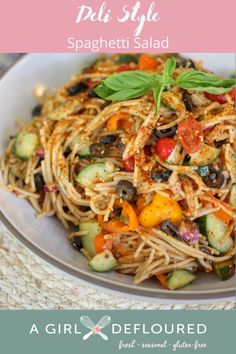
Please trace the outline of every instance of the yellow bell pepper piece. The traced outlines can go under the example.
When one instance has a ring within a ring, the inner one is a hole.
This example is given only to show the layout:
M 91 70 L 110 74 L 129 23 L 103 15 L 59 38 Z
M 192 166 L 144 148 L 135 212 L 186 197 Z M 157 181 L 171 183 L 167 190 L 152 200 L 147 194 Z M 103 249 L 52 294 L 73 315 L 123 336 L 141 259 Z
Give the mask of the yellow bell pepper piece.
M 177 201 L 176 201 L 170 197 L 168 198 L 162 195 L 157 193 L 154 198 L 151 204 L 147 205 L 142 211 L 139 216 L 139 221 L 142 226 L 147 227 L 154 227 L 160 224 L 164 220 L 168 220 L 176 224 L 180 223 L 182 219 L 182 211 Z

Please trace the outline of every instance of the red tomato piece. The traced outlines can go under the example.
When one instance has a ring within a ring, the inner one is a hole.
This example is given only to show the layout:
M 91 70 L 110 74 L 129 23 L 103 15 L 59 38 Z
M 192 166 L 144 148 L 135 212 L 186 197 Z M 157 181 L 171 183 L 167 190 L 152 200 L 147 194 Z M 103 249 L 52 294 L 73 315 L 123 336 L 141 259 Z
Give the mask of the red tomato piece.
M 134 70 L 128 65 L 125 65 L 118 67 L 116 71 L 117 73 L 127 71 L 129 71 Z
M 134 172 L 134 170 L 135 160 L 133 156 L 130 157 L 125 160 L 123 160 L 123 168 L 128 172 Z
M 176 142 L 174 138 L 161 138 L 157 140 L 156 147 L 156 152 L 161 159 L 164 160 L 168 160 L 166 159 L 170 156 L 174 149 L 176 145 Z
M 236 102 L 236 87 L 233 87 L 232 89 L 228 94 L 234 102 L 235 100 Z
M 188 153 L 193 153 L 197 151 L 200 147 L 203 141 L 203 137 L 204 135 L 203 130 L 199 122 L 195 121 L 197 120 L 190 119 L 182 122 L 181 121 L 178 127 L 178 133 L 177 131 L 179 141 L 180 143 L 183 147 L 185 152 Z
M 227 100 L 225 96 L 226 95 L 220 94 L 218 95 L 205 92 L 205 97 L 214 102 L 219 102 L 217 103 L 223 104 L 227 102 Z

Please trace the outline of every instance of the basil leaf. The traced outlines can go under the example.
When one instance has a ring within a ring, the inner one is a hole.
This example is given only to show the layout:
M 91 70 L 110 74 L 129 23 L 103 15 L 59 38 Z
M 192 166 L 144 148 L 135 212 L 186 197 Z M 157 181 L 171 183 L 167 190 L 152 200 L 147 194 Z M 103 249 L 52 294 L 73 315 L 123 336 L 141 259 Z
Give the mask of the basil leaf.
M 176 81 L 176 84 L 180 87 L 187 90 L 191 90 L 204 91 L 215 94 L 220 94 L 228 92 L 236 82 L 235 79 L 221 79 L 217 76 L 198 71 L 192 70 L 191 71 L 185 72 L 180 74 Z
M 154 80 L 154 76 L 151 74 L 146 72 L 138 71 L 127 71 L 121 73 L 115 74 L 107 78 L 103 81 L 106 86 L 115 91 L 122 91 L 128 89 L 146 88 L 146 90 L 150 89 L 153 84 Z
M 153 88 L 153 93 L 156 105 L 155 111 L 156 113 L 157 114 L 159 110 L 161 102 L 161 96 L 163 91 L 165 87 L 163 84 L 158 84 L 154 87 Z
M 107 87 L 104 83 L 104 81 L 100 81 L 102 82 L 94 89 L 94 93 L 95 91 L 101 98 L 109 100 L 108 97 L 114 93 L 115 93 L 115 91 L 110 89 L 110 88 Z
M 111 94 L 105 99 L 109 100 L 113 100 L 117 101 L 128 100 L 130 99 L 139 97 L 144 95 L 147 91 L 148 90 L 140 88 L 135 90 L 133 89 L 129 89 L 122 91 L 118 91 Z
M 127 88 L 121 91 L 116 91 L 109 88 L 102 82 L 94 91 L 101 97 L 107 100 L 112 100 L 119 101 L 126 100 L 139 97 L 145 94 L 149 89 L 148 90 L 144 87 L 137 88 L 135 89 L 131 89 Z
M 170 80 L 176 67 L 176 61 L 174 57 L 170 58 L 168 58 L 164 66 L 164 69 L 163 74 L 165 78 L 170 78 Z

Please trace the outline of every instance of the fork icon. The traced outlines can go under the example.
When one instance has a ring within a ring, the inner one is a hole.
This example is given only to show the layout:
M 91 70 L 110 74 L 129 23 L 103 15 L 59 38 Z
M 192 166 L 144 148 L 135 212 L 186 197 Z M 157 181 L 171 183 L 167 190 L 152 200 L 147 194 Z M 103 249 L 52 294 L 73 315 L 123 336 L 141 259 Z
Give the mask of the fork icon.
M 103 339 L 107 341 L 108 339 L 108 338 L 101 330 L 108 325 L 111 321 L 111 320 L 110 316 L 106 316 L 103 316 L 96 325 L 93 323 L 91 319 L 87 316 L 82 316 L 80 317 L 80 321 L 86 328 L 90 329 L 90 332 L 89 332 L 83 336 L 83 339 L 84 341 L 88 339 L 92 334 L 96 334 L 100 335 Z

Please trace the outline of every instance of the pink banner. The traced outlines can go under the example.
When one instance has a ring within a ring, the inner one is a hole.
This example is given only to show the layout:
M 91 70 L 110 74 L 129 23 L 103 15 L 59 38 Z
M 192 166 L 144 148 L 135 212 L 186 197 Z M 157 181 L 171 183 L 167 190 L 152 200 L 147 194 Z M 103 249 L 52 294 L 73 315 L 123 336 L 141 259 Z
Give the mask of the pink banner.
M 134 0 L 44 0 L 37 1 L 28 0 L 7 0 L 1 5 L 0 20 L 0 52 L 7 52 L 122 52 L 138 52 L 153 51 L 157 52 L 196 51 L 212 52 L 214 51 L 231 52 L 235 51 L 236 45 L 233 29 L 235 21 L 235 0 L 226 0 L 222 2 L 214 0 L 142 0 L 138 1 Z

